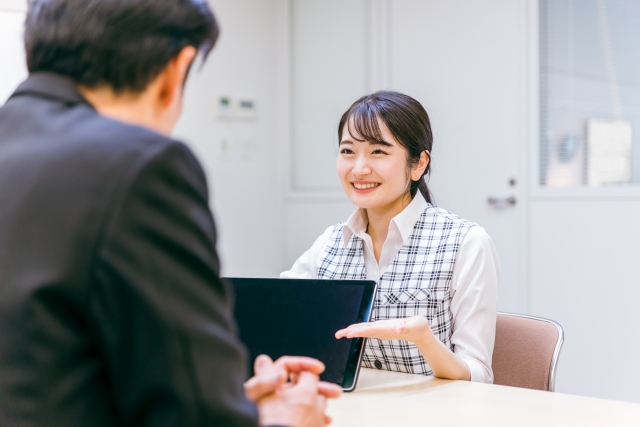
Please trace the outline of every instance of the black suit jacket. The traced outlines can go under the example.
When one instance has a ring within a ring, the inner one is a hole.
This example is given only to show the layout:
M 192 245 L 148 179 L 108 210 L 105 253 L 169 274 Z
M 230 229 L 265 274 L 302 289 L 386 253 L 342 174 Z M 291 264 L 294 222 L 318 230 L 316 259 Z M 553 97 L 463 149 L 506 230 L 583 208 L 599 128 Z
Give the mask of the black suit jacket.
M 208 205 L 208 194 L 203 170 L 186 146 L 150 131 L 100 116 L 82 97 L 71 80 L 52 74 L 35 72 L 16 91 L 0 111 L 0 426 L 255 426 L 256 408 L 244 398 L 241 384 L 246 378 L 246 355 L 235 334 L 229 291 L 219 277 L 214 224 Z

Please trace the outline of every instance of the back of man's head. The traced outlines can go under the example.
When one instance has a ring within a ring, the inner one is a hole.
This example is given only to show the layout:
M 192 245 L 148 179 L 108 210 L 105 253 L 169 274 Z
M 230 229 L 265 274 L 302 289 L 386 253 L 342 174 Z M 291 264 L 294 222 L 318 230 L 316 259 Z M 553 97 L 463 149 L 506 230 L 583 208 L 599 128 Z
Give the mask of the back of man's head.
M 108 85 L 117 93 L 122 92 L 141 93 L 159 75 L 174 56 L 187 46 L 193 46 L 206 57 L 217 40 L 219 29 L 215 19 L 205 0 L 30 0 L 25 28 L 25 46 L 29 72 L 46 71 L 69 77 L 77 84 L 90 88 Z

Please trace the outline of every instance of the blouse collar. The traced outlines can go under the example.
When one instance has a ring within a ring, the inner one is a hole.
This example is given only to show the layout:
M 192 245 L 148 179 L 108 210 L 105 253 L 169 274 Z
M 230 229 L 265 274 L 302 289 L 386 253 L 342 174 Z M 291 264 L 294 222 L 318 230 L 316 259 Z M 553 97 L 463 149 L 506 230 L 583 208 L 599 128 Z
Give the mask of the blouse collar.
M 408 206 L 391 220 L 389 228 L 396 227 L 402 237 L 403 245 L 407 244 L 409 237 L 413 230 L 415 224 L 428 205 L 423 195 L 418 191 Z M 367 210 L 359 208 L 347 220 L 343 229 L 343 243 L 345 247 L 353 235 L 360 236 L 366 233 L 368 222 Z

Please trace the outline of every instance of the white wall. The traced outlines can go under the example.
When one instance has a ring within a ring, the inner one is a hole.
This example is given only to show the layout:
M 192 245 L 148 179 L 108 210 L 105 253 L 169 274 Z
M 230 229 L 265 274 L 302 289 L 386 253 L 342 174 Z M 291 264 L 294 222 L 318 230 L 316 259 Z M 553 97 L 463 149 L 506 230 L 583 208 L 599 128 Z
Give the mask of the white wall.
M 0 11 L 26 12 L 27 8 L 27 0 L 0 0 Z
M 195 66 L 186 89 L 184 114 L 174 134 L 192 147 L 203 164 L 208 176 L 212 202 L 219 233 L 218 247 L 222 260 L 222 274 L 230 276 L 275 276 L 280 272 L 282 261 L 284 224 L 278 171 L 281 167 L 276 138 L 276 27 L 275 0 L 215 0 L 210 3 L 221 25 L 221 37 L 202 71 Z M 235 98 L 244 97 L 255 100 L 259 117 L 254 121 L 222 120 L 214 118 L 214 100 L 219 94 Z M 224 154 L 221 145 L 221 139 L 227 140 L 229 150 Z M 246 141 L 252 146 L 248 152 L 242 147 Z
M 24 20 L 25 16 L 23 12 L 19 12 L 19 4 L 0 3 L 0 58 L 2 58 L 2 65 L 0 68 L 0 105 L 2 105 L 13 92 L 18 84 L 26 78 L 27 74 L 25 56 L 22 38 Z
M 637 368 L 640 351 L 638 300 L 640 302 L 640 201 L 586 201 L 540 200 L 531 202 L 531 254 L 532 310 L 534 314 L 554 319 L 565 328 L 566 337 L 557 373 L 557 390 L 561 392 L 640 402 L 640 372 Z
M 338 152 L 337 139 L 337 130 L 340 117 L 353 102 L 367 92 L 367 67 L 367 0 L 295 0 L 291 7 L 292 109 L 292 185 L 297 190 L 330 190 L 341 191 L 340 181 L 333 167 Z M 327 31 L 327 23 L 331 23 L 331 30 Z
M 282 270 L 286 270 L 290 268 L 298 257 L 305 252 L 322 233 L 330 226 L 346 220 L 356 208 L 345 196 L 343 200 L 337 199 L 316 200 L 305 198 L 285 200 L 285 215 L 286 223 L 284 244 L 285 248 Z

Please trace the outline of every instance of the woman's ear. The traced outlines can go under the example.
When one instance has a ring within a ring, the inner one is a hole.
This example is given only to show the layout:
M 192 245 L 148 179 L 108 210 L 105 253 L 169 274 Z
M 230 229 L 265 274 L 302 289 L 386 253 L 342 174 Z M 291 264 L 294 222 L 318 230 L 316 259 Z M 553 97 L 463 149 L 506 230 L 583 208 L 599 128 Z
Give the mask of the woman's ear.
M 430 157 L 428 151 L 425 150 L 421 152 L 419 161 L 417 163 L 413 168 L 411 175 L 411 181 L 417 181 L 422 178 L 428 166 L 430 161 Z

